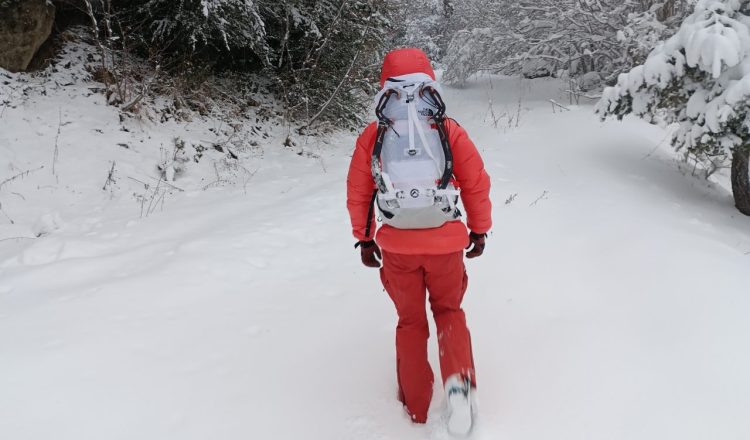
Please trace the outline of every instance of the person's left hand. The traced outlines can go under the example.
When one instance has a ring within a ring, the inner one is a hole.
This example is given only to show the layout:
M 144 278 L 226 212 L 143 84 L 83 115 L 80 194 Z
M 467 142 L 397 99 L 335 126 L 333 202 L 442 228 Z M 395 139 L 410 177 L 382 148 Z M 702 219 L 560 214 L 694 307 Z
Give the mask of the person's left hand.
M 486 233 L 482 234 L 471 232 L 469 236 L 470 242 L 466 249 L 470 251 L 465 256 L 470 259 L 478 257 L 482 255 L 486 246 L 485 242 L 487 235 Z

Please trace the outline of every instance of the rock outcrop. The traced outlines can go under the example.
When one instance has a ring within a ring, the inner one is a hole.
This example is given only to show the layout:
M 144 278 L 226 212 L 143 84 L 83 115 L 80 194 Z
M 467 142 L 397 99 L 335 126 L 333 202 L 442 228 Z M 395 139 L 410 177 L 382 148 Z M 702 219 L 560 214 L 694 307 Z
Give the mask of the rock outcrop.
M 13 72 L 26 70 L 35 54 L 51 34 L 55 16 L 55 6 L 46 0 L 0 0 L 0 67 Z

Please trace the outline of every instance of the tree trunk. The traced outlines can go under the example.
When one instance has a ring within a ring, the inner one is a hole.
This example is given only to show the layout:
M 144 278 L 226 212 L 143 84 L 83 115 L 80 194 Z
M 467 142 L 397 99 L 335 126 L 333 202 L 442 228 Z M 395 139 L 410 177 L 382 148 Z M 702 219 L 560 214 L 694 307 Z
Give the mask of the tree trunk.
M 733 153 L 731 175 L 732 186 L 735 203 L 738 210 L 744 214 L 750 216 L 750 170 L 749 168 L 750 148 L 748 145 L 735 149 Z

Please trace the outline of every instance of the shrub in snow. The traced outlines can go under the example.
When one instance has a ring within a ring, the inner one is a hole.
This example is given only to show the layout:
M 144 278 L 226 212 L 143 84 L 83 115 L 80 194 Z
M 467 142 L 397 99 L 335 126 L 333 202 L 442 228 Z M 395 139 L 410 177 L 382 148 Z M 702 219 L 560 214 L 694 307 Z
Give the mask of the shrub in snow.
M 258 2 L 252 0 L 136 0 L 123 3 L 120 10 L 132 36 L 140 37 L 147 47 L 156 49 L 173 59 L 188 57 L 205 52 L 212 54 L 223 54 L 238 50 L 246 50 L 262 61 L 266 61 L 268 51 L 265 26 L 260 14 Z
M 104 40 L 107 54 L 119 48 L 124 56 L 135 50 L 174 77 L 209 78 L 215 73 L 239 72 L 256 74 L 253 81 L 267 85 L 285 102 L 286 117 L 310 124 L 323 121 L 334 122 L 338 126 L 354 127 L 369 101 L 365 96 L 372 92 L 381 53 L 385 46 L 386 34 L 390 30 L 387 13 L 392 3 L 378 0 L 146 0 L 80 0 L 85 5 L 84 10 L 94 24 L 100 43 Z M 118 70 L 116 65 L 103 70 Z
M 185 148 L 186 144 L 184 140 L 180 138 L 173 138 L 174 150 L 170 153 L 162 147 L 161 152 L 161 160 L 157 167 L 161 173 L 163 179 L 168 182 L 173 182 L 176 176 L 184 172 L 186 166 L 190 161 Z
M 737 209 L 750 216 L 750 188 L 748 172 L 748 152 L 750 148 L 750 18 L 750 2 L 735 0 L 700 0 L 692 13 L 682 24 L 676 35 L 661 43 L 651 52 L 644 64 L 635 67 L 629 72 L 620 75 L 616 85 L 605 90 L 596 111 L 603 117 L 614 116 L 620 119 L 627 114 L 634 114 L 651 122 L 678 123 L 679 127 L 673 137 L 673 145 L 706 164 L 709 175 L 731 158 L 733 190 Z
M 333 123 L 338 127 L 357 128 L 362 122 L 363 111 L 371 102 L 368 95 L 375 93 L 375 82 L 382 60 L 381 53 L 385 48 L 386 34 L 390 28 L 388 16 L 389 3 L 381 0 L 321 0 L 313 2 L 304 0 L 271 1 L 263 11 L 272 51 L 271 60 L 277 87 L 284 99 L 289 113 L 309 125 L 322 120 Z

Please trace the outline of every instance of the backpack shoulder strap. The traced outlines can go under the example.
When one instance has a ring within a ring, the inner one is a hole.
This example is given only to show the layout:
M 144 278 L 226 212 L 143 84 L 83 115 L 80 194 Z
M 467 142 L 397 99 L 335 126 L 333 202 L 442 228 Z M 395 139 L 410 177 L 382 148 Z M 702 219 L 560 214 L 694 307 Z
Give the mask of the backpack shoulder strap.
M 441 179 L 437 189 L 446 189 L 449 184 L 452 177 L 454 168 L 453 157 L 445 125 L 445 116 L 446 106 L 439 92 L 431 85 L 427 85 L 420 90 L 420 96 L 424 99 L 428 100 L 437 110 L 436 114 L 433 117 L 437 127 L 445 159 L 445 168 Z
M 378 123 L 377 132 L 375 140 L 375 145 L 373 149 L 371 166 L 374 179 L 377 187 L 383 193 L 387 192 L 387 187 L 383 178 L 382 169 L 380 162 L 380 158 L 383 146 L 383 142 L 387 131 L 391 124 L 391 122 L 383 113 L 388 102 L 394 94 L 398 95 L 397 91 L 393 89 L 388 89 L 382 95 L 376 108 L 376 115 L 378 119 Z

